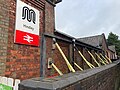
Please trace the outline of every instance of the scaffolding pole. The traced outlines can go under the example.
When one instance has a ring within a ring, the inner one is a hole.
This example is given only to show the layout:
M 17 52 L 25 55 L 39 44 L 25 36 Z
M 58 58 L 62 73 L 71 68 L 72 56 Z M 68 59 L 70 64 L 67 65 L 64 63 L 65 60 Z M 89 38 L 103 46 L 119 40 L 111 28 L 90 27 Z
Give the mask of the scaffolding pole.
M 90 68 L 94 68 L 96 67 L 89 62 L 87 60 L 83 55 L 78 49 L 79 48 L 75 47 L 78 51 L 79 54 L 83 59 Z
M 102 59 L 97 53 L 95 53 L 100 60 L 105 66 L 106 64 Z
M 105 57 L 100 53 L 100 54 L 107 64 L 109 64 L 109 63 Z
M 65 55 L 57 42 L 55 42 L 55 44 L 57 47 L 59 51 L 63 57 L 70 71 L 75 72 L 74 68 L 72 67 L 67 58 Z
M 78 64 L 74 62 L 74 65 L 82 71 L 84 70 L 78 65 L 76 65 Z
M 108 62 L 112 63 L 111 59 L 109 57 L 108 58 L 106 54 L 105 57 L 110 61 Z
M 97 61 L 90 51 L 88 50 L 87 50 L 90 55 L 93 59 L 96 64 L 100 67 L 101 66 Z
M 51 64 L 52 66 L 59 74 L 60 75 L 62 76 L 63 74 L 56 66 L 54 63 Z

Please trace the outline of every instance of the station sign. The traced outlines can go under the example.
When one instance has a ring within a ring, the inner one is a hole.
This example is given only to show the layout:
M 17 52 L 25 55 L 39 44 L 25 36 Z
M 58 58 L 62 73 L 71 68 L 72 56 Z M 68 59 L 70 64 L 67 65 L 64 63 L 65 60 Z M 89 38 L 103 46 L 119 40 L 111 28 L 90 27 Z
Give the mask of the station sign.
M 40 21 L 39 17 L 40 15 L 38 10 L 31 6 L 19 0 L 17 0 L 16 13 L 16 19 L 15 28 L 14 43 L 23 44 L 37 46 L 41 45 L 40 44 L 39 28 L 39 19 Z

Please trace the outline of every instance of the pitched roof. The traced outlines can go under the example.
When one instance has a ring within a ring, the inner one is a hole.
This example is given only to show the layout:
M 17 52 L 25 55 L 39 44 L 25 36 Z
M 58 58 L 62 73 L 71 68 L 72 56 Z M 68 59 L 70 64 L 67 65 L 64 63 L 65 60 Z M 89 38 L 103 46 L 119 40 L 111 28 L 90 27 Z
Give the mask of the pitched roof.
M 116 52 L 115 47 L 115 45 L 110 45 L 112 46 L 108 46 L 108 47 L 111 51 Z
M 78 38 L 79 41 L 89 44 L 96 47 L 100 47 L 102 45 L 103 33 L 102 35 L 90 36 L 91 37 Z

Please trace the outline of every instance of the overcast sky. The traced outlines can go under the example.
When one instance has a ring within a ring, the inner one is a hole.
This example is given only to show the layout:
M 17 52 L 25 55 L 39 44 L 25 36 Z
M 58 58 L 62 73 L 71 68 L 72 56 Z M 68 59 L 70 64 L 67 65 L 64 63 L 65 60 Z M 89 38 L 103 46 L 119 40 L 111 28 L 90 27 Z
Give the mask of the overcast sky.
M 55 10 L 56 22 L 56 29 L 67 34 L 71 35 L 75 37 L 83 37 L 96 35 L 104 33 L 106 34 L 106 39 L 110 31 L 120 36 L 120 0 L 62 0 L 62 2 L 58 4 L 57 5 Z

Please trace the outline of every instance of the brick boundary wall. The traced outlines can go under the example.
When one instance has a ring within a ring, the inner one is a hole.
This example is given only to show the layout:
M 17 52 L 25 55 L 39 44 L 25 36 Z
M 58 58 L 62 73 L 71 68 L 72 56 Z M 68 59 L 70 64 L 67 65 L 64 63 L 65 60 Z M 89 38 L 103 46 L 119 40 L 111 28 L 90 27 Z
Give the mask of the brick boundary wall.
M 120 60 L 118 60 L 116 61 L 111 64 L 104 66 L 98 67 L 94 69 L 88 69 L 81 72 L 72 73 L 66 74 L 60 77 L 50 78 L 43 79 L 41 78 L 35 78 L 27 80 L 21 82 L 19 86 L 19 90 L 119 90 L 118 87 L 119 89 L 120 81 Z

